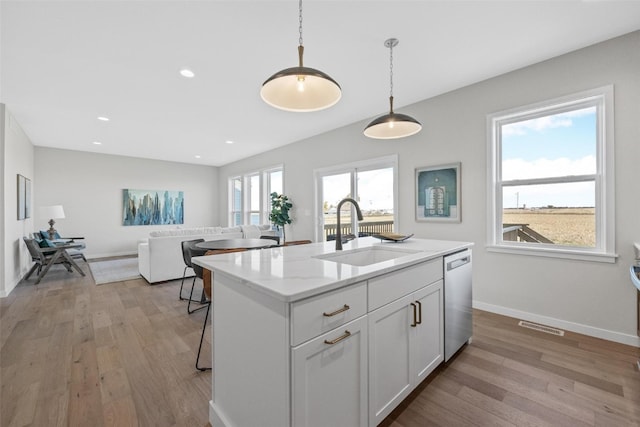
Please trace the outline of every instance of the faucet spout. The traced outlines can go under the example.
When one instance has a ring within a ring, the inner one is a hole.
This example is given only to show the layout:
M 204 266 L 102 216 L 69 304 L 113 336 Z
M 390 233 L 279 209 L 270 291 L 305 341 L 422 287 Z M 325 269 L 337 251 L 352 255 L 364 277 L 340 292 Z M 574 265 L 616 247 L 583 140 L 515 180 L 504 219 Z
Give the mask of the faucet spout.
M 336 243 L 336 251 L 342 250 L 342 240 L 341 223 L 340 216 L 341 206 L 346 202 L 351 202 L 355 208 L 357 213 L 358 220 L 362 221 L 363 217 L 359 206 L 357 202 L 352 198 L 344 198 L 338 203 L 336 211 L 337 211 L 337 220 Z

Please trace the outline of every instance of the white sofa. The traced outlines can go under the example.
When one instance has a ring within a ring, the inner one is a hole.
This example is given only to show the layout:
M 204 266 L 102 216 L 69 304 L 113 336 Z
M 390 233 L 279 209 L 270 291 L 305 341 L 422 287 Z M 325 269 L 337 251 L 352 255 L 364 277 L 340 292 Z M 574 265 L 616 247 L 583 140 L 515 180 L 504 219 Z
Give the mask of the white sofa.
M 263 235 L 272 235 L 270 223 L 260 225 L 243 225 L 235 227 L 207 227 L 165 230 L 151 232 L 147 241 L 138 243 L 138 253 L 139 273 L 151 284 L 159 282 L 181 278 L 185 267 L 182 252 L 181 242 L 201 238 L 206 241 L 239 238 L 257 238 Z M 186 273 L 192 276 L 193 272 L 190 268 Z

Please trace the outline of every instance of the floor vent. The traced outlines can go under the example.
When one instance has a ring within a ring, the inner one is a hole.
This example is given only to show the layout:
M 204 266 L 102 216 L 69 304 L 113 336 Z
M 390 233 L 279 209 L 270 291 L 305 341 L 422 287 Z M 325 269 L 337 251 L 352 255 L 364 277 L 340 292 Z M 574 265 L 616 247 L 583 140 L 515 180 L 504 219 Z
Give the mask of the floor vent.
M 526 321 L 520 321 L 518 325 L 527 328 L 554 335 L 559 336 L 564 336 L 564 331 L 559 329 L 547 326 L 537 324 Z

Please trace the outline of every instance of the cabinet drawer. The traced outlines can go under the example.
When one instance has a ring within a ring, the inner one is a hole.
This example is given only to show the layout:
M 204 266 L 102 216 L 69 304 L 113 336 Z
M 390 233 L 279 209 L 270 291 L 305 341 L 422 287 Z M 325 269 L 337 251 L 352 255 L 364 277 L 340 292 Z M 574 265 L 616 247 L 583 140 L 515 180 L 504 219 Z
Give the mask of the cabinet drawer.
M 368 303 L 369 311 L 373 310 L 415 291 L 435 281 L 442 279 L 443 273 L 442 258 L 441 257 L 378 277 L 369 280 L 368 297 Z
M 291 345 L 295 346 L 307 340 L 353 320 L 367 313 L 367 294 L 366 281 L 351 286 L 304 300 L 292 304 L 291 313 Z

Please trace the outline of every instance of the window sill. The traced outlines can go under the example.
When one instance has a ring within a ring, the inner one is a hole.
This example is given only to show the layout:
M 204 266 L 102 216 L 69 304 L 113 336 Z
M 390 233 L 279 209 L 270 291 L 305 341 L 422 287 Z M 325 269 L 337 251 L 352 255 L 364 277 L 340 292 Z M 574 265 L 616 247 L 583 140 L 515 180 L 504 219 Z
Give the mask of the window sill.
M 558 249 L 523 247 L 503 245 L 488 245 L 486 248 L 488 252 L 505 253 L 520 255 L 545 257 L 566 259 L 607 263 L 615 263 L 619 254 L 611 253 L 595 252 L 567 249 Z

